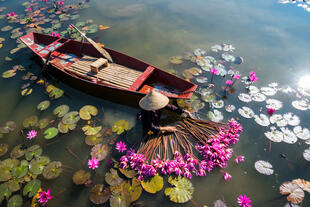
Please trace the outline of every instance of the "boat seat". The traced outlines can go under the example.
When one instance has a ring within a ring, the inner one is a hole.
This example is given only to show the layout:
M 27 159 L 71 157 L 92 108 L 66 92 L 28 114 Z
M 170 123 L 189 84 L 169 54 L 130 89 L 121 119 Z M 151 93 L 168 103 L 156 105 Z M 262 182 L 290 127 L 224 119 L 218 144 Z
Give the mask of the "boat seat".
M 129 89 L 137 79 L 141 76 L 142 72 L 120 65 L 113 63 L 109 63 L 107 67 L 99 68 L 98 73 L 92 71 L 91 69 L 91 65 L 98 60 L 98 58 L 85 55 L 65 69 L 68 71 L 75 72 L 77 72 L 94 78 L 97 80 L 110 85 L 125 89 Z
M 142 73 L 130 87 L 129 90 L 137 91 L 138 90 L 141 85 L 142 87 L 142 85 L 147 78 L 151 75 L 155 68 L 151 66 L 148 66 L 146 70 Z
M 61 38 L 60 38 L 53 42 L 37 52 L 37 53 L 41 58 L 45 58 L 49 53 L 57 50 L 58 49 L 59 49 L 67 43 L 71 41 L 71 39 L 69 39 L 62 43 L 60 41 L 64 39 L 63 37 Z

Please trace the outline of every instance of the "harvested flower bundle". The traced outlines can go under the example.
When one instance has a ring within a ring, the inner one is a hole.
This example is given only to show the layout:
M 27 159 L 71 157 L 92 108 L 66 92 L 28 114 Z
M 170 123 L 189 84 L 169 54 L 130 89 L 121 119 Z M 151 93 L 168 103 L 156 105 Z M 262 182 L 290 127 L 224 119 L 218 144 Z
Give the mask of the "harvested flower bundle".
M 233 150 L 229 147 L 239 141 L 239 135 L 242 131 L 242 126 L 232 118 L 228 123 L 219 123 L 188 118 L 181 121 L 179 121 L 176 127 L 178 131 L 171 134 L 156 136 L 158 137 L 151 138 L 146 142 L 141 144 L 136 154 L 133 150 L 128 150 L 126 155 L 122 156 L 120 160 L 122 169 L 129 168 L 137 171 L 138 177 L 141 181 L 142 180 L 148 177 L 152 177 L 156 175 L 156 173 L 163 174 L 171 174 L 180 175 L 190 179 L 192 175 L 192 173 L 198 176 L 206 176 L 206 171 L 210 172 L 215 167 L 225 168 L 229 159 L 232 158 Z

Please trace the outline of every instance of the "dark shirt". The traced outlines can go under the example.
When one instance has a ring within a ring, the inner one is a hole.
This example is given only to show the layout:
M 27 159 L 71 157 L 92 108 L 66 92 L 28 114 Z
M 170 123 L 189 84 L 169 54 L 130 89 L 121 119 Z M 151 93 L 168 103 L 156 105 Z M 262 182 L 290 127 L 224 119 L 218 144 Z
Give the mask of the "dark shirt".
M 146 133 L 151 130 L 152 132 L 156 134 L 157 133 L 160 131 L 160 127 L 159 126 L 162 109 L 154 111 L 150 111 L 142 110 L 141 113 L 141 118 L 140 118 L 142 122 L 143 130 Z M 184 110 L 174 105 L 170 104 L 168 104 L 164 109 L 175 112 L 175 113 L 180 114 L 184 113 Z

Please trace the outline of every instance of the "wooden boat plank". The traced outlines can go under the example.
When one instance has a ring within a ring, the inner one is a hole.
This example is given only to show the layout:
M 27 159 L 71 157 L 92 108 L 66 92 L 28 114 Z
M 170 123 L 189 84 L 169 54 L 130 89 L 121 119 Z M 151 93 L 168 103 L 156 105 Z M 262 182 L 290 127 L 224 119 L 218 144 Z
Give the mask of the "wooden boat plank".
M 93 74 L 89 73 L 84 73 L 84 71 L 79 69 L 80 68 L 71 68 L 70 66 L 69 70 L 73 71 L 77 71 L 83 74 L 94 77 L 95 78 L 97 78 L 101 80 L 108 81 L 110 83 L 116 84 L 121 86 L 124 87 L 129 88 L 132 84 L 132 82 L 127 82 L 120 80 L 112 79 L 109 77 L 99 77 Z

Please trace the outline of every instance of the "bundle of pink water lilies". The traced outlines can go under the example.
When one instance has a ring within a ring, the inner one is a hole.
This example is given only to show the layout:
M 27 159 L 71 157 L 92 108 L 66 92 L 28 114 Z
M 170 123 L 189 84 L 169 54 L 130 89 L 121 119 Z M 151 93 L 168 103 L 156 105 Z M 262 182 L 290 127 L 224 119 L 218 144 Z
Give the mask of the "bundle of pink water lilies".
M 147 178 L 155 176 L 157 173 L 163 175 L 179 175 L 191 179 L 193 174 L 197 176 L 205 176 L 209 172 L 216 167 L 223 168 L 227 167 L 227 163 L 233 154 L 233 150 L 230 146 L 238 142 L 240 133 L 242 132 L 242 126 L 232 118 L 229 122 L 229 128 L 221 130 L 218 134 L 212 136 L 205 145 L 195 145 L 200 155 L 201 159 L 193 158 L 188 152 L 183 156 L 179 151 L 175 152 L 172 160 L 163 160 L 159 157 L 153 160 L 149 163 L 143 154 L 135 153 L 133 149 L 127 150 L 126 155 L 123 155 L 120 159 L 120 166 L 124 169 L 128 168 L 137 171 L 138 179 L 143 180 Z M 226 181 L 232 177 L 227 172 L 223 172 L 223 175 Z M 239 156 L 236 163 L 244 161 L 244 156 Z

